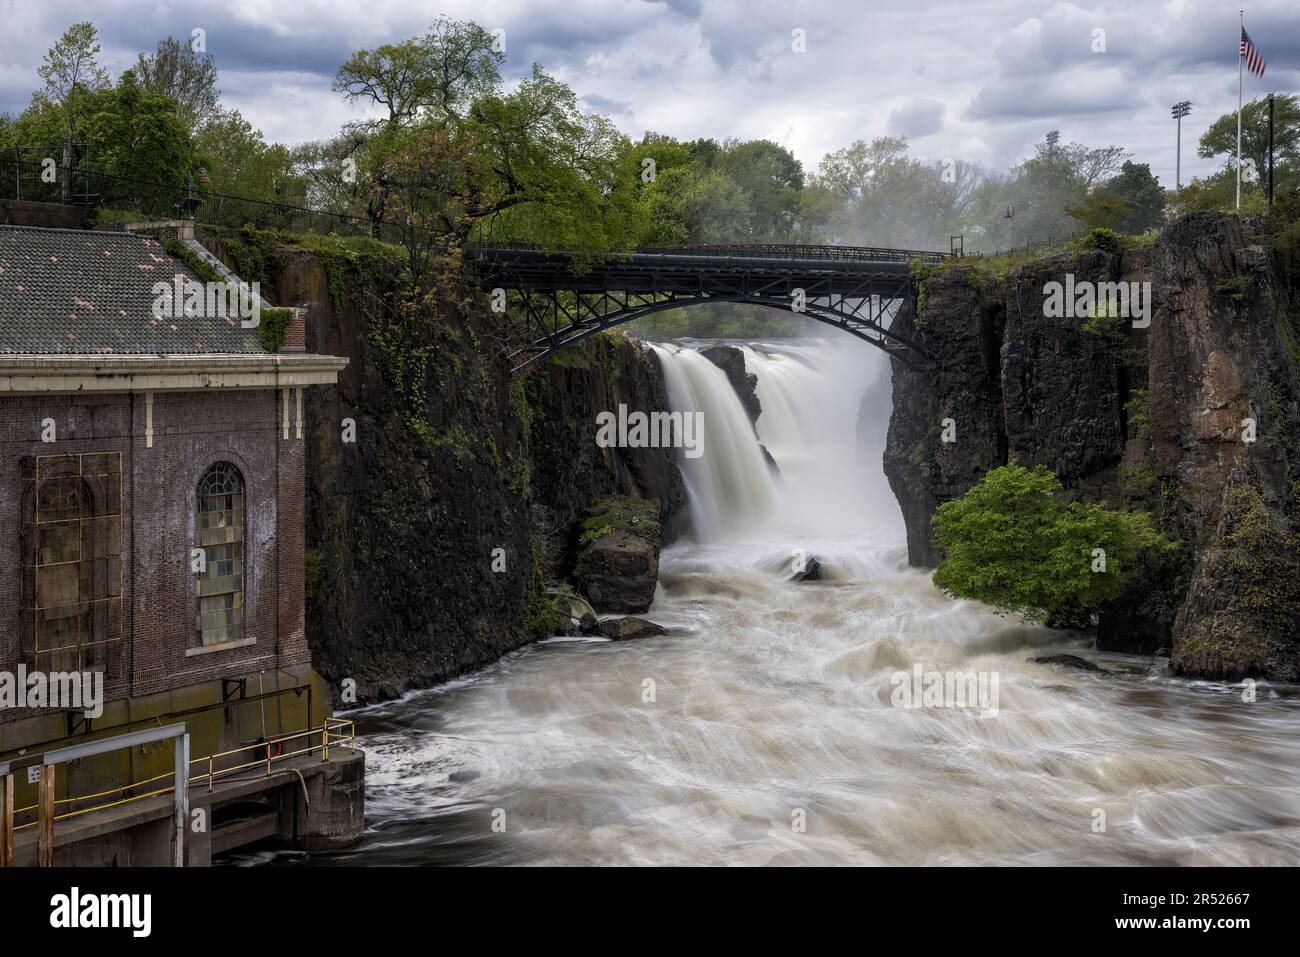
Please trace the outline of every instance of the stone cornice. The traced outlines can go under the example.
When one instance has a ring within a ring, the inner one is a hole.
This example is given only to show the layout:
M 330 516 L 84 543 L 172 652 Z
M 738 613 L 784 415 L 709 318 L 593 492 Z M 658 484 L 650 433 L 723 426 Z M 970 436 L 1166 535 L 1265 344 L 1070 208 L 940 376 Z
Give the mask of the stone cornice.
M 203 391 L 229 389 L 277 389 L 336 383 L 338 374 L 348 364 L 348 359 L 320 354 L 265 354 L 139 355 L 0 355 L 0 396 L 26 394 Z

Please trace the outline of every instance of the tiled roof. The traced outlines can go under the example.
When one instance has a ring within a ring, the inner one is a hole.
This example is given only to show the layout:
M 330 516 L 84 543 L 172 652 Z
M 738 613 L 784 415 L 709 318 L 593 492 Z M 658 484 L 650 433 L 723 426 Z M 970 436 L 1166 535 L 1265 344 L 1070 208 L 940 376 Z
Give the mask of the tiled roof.
M 0 354 L 154 354 L 169 355 L 265 352 L 253 329 L 241 327 L 238 315 L 155 316 L 155 283 L 162 282 L 174 288 L 176 275 L 182 276 L 183 288 L 202 279 L 187 265 L 166 253 L 160 240 L 126 233 L 0 225 Z

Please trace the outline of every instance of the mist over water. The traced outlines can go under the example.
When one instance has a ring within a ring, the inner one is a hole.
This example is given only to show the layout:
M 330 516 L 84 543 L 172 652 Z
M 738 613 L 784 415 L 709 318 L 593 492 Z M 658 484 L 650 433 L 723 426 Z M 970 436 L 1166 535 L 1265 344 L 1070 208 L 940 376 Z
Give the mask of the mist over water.
M 358 850 L 313 858 L 318 863 L 705 864 L 1295 864 L 1300 862 L 1300 699 L 1295 688 L 1258 685 L 1258 701 L 1243 704 L 1239 686 L 1175 680 L 1147 659 L 1084 652 L 1117 674 L 1100 675 L 1026 663 L 1033 653 L 1086 650 L 1081 640 L 998 616 L 978 604 L 949 600 L 907 564 L 902 522 L 879 465 L 889 411 L 888 369 L 884 357 L 857 339 L 835 338 L 744 345 L 763 408 L 757 435 L 721 371 L 684 344 L 659 349 L 675 410 L 703 412 L 703 457 L 682 461 L 691 496 L 693 532 L 662 554 L 660 587 L 648 617 L 670 629 L 667 636 L 633 642 L 557 639 L 531 646 L 472 676 L 355 714 L 368 759 L 368 838 Z M 1000 677 L 1000 710 L 893 707 L 891 675 L 919 663 L 927 669 L 995 671 Z M 790 582 L 795 548 L 825 563 L 828 581 Z M 761 439 L 778 463 L 780 475 L 770 474 L 758 445 Z

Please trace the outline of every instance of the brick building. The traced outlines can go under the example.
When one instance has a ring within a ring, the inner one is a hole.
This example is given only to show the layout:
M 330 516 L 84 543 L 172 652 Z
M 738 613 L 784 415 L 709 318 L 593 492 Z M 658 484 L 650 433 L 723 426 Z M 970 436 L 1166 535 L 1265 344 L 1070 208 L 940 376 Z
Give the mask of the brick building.
M 106 706 L 99 718 L 64 709 L 0 708 L 0 759 L 178 719 L 187 722 L 196 758 L 297 728 L 315 727 L 329 711 L 329 697 L 312 670 L 304 628 L 304 486 L 303 389 L 333 384 L 347 360 L 304 352 L 304 312 L 295 311 L 277 351 L 269 351 L 252 322 L 229 308 L 211 309 L 211 298 L 190 315 L 160 297 L 158 282 L 186 292 L 203 281 L 172 244 L 142 234 L 0 225 L 0 524 L 0 670 L 103 672 Z M 148 755 L 131 755 L 72 770 L 59 793 L 91 787 L 97 778 L 140 780 L 152 771 Z

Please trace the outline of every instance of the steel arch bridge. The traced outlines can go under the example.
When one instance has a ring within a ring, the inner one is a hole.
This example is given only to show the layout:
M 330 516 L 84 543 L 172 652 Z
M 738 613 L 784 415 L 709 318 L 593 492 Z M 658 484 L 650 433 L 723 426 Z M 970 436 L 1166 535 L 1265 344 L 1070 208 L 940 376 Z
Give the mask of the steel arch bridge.
M 737 245 L 731 244 L 642 249 L 612 256 L 575 273 L 571 253 L 520 246 L 468 246 L 464 260 L 480 289 L 513 291 L 524 314 L 524 339 L 513 344 L 509 355 L 513 373 L 606 329 L 658 312 L 708 302 L 757 304 L 805 315 L 865 340 L 910 367 L 925 367 L 931 360 L 911 339 L 888 329 L 889 307 L 915 306 L 916 288 L 912 263 L 936 264 L 950 257 L 944 253 L 864 247 L 799 245 Z

